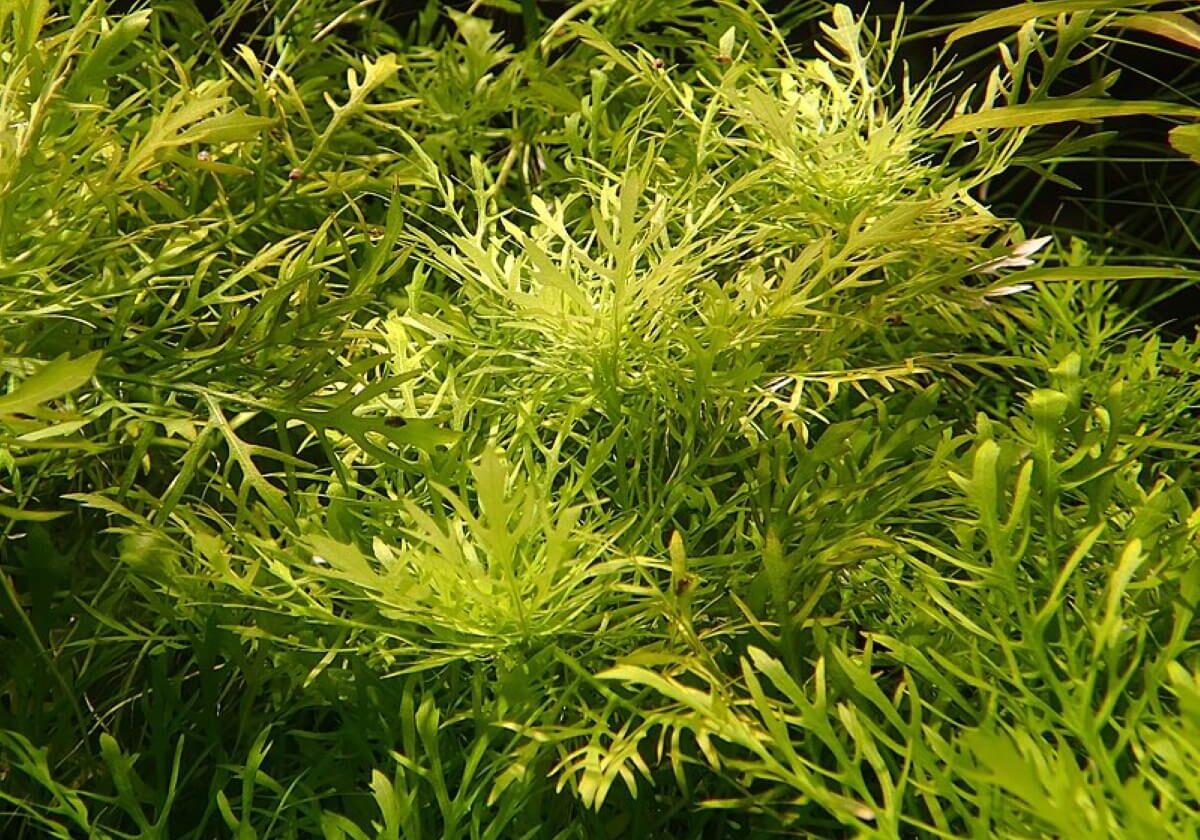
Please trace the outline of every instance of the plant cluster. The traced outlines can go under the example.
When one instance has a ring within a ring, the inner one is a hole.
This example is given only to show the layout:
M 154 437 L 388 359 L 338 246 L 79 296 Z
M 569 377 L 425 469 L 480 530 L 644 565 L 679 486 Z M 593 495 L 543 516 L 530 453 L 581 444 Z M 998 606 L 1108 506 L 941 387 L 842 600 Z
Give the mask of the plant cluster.
M 973 19 L 948 40 L 994 34 L 991 69 L 973 86 L 944 69 L 916 79 L 899 56 L 905 30 L 838 5 L 792 4 L 786 30 L 754 3 L 604 0 L 554 10 L 497 1 L 454 12 L 433 3 L 400 26 L 368 2 L 227 0 L 211 21 L 185 1 L 113 9 L 107 0 L 0 0 L 0 744 L 0 833 L 16 838 L 268 838 L 915 837 L 1192 837 L 1200 827 L 1200 478 L 1195 469 L 1200 337 L 1168 338 L 1121 294 L 1140 279 L 1196 282 L 1174 248 L 1126 248 L 996 215 L 986 199 L 1019 170 L 1052 179 L 1055 162 L 1096 148 L 1101 131 L 1040 143 L 1039 129 L 1134 114 L 1178 121 L 1170 143 L 1197 161 L 1195 106 L 1111 98 L 1111 78 L 1072 89 L 1069 71 L 1101 58 L 1114 30 L 1138 26 L 1189 50 L 1200 43 L 1194 19 L 1154 3 L 1034 2 Z M 500 33 L 493 15 L 521 14 L 524 44 Z M 821 32 L 806 54 L 793 45 L 806 20 Z

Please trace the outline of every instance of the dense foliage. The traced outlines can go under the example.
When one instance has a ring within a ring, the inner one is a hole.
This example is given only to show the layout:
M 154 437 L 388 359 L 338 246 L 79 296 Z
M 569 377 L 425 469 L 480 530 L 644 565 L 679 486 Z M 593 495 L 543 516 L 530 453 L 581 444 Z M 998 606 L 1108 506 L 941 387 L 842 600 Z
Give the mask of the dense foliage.
M 1134 102 L 1114 96 L 1107 51 L 1133 34 L 1185 55 L 1200 48 L 1195 12 L 1146 3 L 1031 2 L 946 27 L 920 12 L 908 23 L 811 2 L 774 19 L 754 3 L 610 0 L 554 8 L 498 2 L 403 16 L 352 0 L 227 1 L 214 19 L 181 0 L 117 9 L 104 0 L 0 0 L 0 741 L 0 833 L 5 837 L 171 838 L 1014 837 L 1193 837 L 1200 828 L 1200 475 L 1200 338 L 1155 327 L 1142 307 L 1196 277 L 1186 252 L 1200 150 L 1196 87 Z M 992 204 L 1020 207 L 1011 184 L 1056 183 L 1064 162 L 1124 160 L 1120 134 L 1096 121 L 1132 115 L 1161 127 L 1150 156 L 1176 167 L 1159 206 L 1127 209 L 1176 221 L 1162 243 L 1080 225 L 1028 229 Z M 910 73 L 902 52 L 923 38 L 940 49 L 928 73 Z

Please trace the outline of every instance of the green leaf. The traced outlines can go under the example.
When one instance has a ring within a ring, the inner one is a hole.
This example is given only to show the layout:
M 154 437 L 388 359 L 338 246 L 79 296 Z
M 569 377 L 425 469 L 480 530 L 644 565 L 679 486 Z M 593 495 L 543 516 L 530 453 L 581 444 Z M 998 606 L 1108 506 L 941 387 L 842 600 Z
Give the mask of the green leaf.
M 725 30 L 720 39 L 718 48 L 721 56 L 732 57 L 736 41 L 736 31 L 735 27 L 731 26 Z
M 219 144 L 253 140 L 274 124 L 274 120 L 267 117 L 256 117 L 247 115 L 239 108 L 229 113 L 213 116 L 199 121 L 180 133 L 173 141 L 173 146 L 192 143 Z
M 1118 100 L 1064 97 L 1056 99 L 1000 107 L 952 117 L 936 130 L 935 137 L 989 129 L 1030 127 L 1075 121 L 1095 120 L 1112 117 L 1145 115 L 1183 117 L 1200 117 L 1200 108 L 1174 103 L 1140 100 L 1122 101 Z
M 1174 12 L 1160 12 L 1140 14 L 1121 20 L 1121 27 L 1147 32 L 1171 40 L 1200 52 L 1200 24 L 1182 14 Z
M 479 465 L 472 469 L 481 512 L 493 528 L 499 530 L 505 526 L 509 516 L 506 488 L 508 472 L 500 453 L 489 447 L 482 453 Z
M 13 392 L 0 398 L 0 417 L 29 413 L 34 409 L 51 400 L 61 397 L 86 383 L 92 376 L 101 355 L 99 350 L 74 359 L 68 359 L 65 355 L 49 363 L 23 381 Z
M 1126 545 L 1116 568 L 1112 573 L 1106 595 L 1104 616 L 1096 632 L 1093 655 L 1098 654 L 1101 648 L 1114 646 L 1119 638 L 1122 627 L 1122 602 L 1134 575 L 1147 558 L 1141 540 L 1134 538 Z
M 1046 797 L 1035 771 L 1020 753 L 1009 737 L 1003 734 L 977 730 L 966 733 L 960 741 L 968 747 L 978 762 L 989 771 L 989 781 L 1000 786 L 1040 813 L 1052 813 L 1054 809 Z
M 39 522 L 50 521 L 67 515 L 67 511 L 34 511 L 0 504 L 0 516 L 16 521 L 26 521 Z
M 122 18 L 109 30 L 101 35 L 94 45 L 85 55 L 71 79 L 67 92 L 68 96 L 73 96 L 101 85 L 119 69 L 114 64 L 114 59 L 140 36 L 150 22 L 151 14 L 150 10 L 142 10 Z
M 774 528 L 768 528 L 763 548 L 763 564 L 770 596 L 777 615 L 782 620 L 787 620 L 790 616 L 788 607 L 790 598 L 790 567 L 786 561 L 781 543 Z
M 861 664 L 852 659 L 839 649 L 832 648 L 830 653 L 840 669 L 849 679 L 854 689 L 877 709 L 897 731 L 903 732 L 906 727 L 903 719 L 893 704 L 880 688 L 875 676 Z
M 345 816 L 325 810 L 321 812 L 320 823 L 323 840 L 364 840 L 369 840 L 368 835 L 354 823 Z M 391 840 L 393 835 L 386 833 L 377 836 L 376 840 Z
M 1028 400 L 1029 410 L 1037 426 L 1049 434 L 1057 433 L 1061 422 L 1069 407 L 1069 400 L 1066 394 L 1052 389 L 1034 389 Z
M 364 588 L 378 591 L 383 581 L 371 566 L 367 559 L 354 545 L 340 542 L 323 534 L 312 534 L 305 539 L 314 554 L 314 562 L 318 565 L 324 564 L 330 568 L 321 575 L 341 579 L 358 585 Z
M 1200 163 L 1200 124 L 1175 127 L 1169 133 L 1168 138 L 1171 146 L 1178 151 L 1189 156 L 1195 162 Z
M 400 830 L 404 808 L 391 782 L 377 769 L 373 769 L 371 776 L 370 789 L 383 818 L 384 830 L 379 836 L 381 840 L 397 840 L 400 836 Z
M 1091 266 L 1065 266 L 1030 269 L 1006 275 L 1006 282 L 1013 283 L 1049 282 L 1074 281 L 1087 282 L 1150 279 L 1200 280 L 1200 271 L 1193 271 L 1167 266 L 1141 265 L 1136 266 L 1116 265 L 1093 265 Z
M 19 11 L 15 18 L 15 32 L 19 55 L 28 54 L 41 33 L 50 9 L 50 0 L 30 0 L 25 3 L 13 3 L 18 9 L 24 11 L 23 16 Z
M 713 710 L 715 700 L 712 695 L 661 675 L 648 669 L 637 666 L 620 664 L 609 668 L 597 674 L 597 679 L 617 681 L 628 684 L 643 685 L 698 712 L 710 714 Z
M 1130 4 L 1127 0 L 1052 0 L 1048 2 L 1027 2 L 990 12 L 954 30 L 947 36 L 946 43 L 951 44 L 960 39 L 997 29 L 1019 27 L 1028 21 L 1043 17 L 1050 17 L 1077 12 L 1113 10 L 1118 11 L 1128 8 Z
M 238 437 L 221 411 L 217 402 L 210 395 L 207 399 L 213 421 L 226 440 L 229 448 L 230 457 L 238 463 L 243 473 L 243 480 L 254 489 L 270 511 L 292 530 L 297 530 L 295 517 L 282 490 L 267 481 L 253 461 L 253 455 L 258 448 L 247 444 Z
M 815 463 L 822 463 L 831 459 L 845 451 L 845 445 L 852 435 L 856 433 L 862 424 L 857 420 L 850 420 L 832 424 L 825 429 L 818 440 L 808 454 Z
M 0 729 L 0 755 L 10 779 L 14 772 L 25 775 L 52 794 L 56 804 L 46 810 L 67 819 L 88 836 L 95 836 L 84 798 L 75 790 L 56 782 L 48 758 L 48 750 L 43 747 L 37 747 L 19 732 Z M 0 800 L 15 804 L 22 804 L 10 797 L 5 790 L 10 789 L 8 784 L 0 786 Z M 57 836 L 65 838 L 79 835 L 69 832 L 65 827 L 57 826 L 63 830 Z
M 151 826 L 136 793 L 136 788 L 142 783 L 133 768 L 133 758 L 126 756 L 121 750 L 115 739 L 107 733 L 101 733 L 100 738 L 101 754 L 109 769 L 109 773 L 117 792 L 118 803 L 133 820 L 143 832 L 147 832 Z

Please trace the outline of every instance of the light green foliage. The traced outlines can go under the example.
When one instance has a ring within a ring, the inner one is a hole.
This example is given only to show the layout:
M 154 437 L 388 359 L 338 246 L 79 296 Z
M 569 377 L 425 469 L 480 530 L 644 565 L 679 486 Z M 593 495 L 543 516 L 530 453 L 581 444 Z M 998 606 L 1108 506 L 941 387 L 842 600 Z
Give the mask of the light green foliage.
M 691 836 L 1192 837 L 1200 824 L 1200 663 L 1196 656 L 1200 523 L 1195 468 L 1200 342 L 1166 337 L 1120 300 L 1121 285 L 1159 276 L 1194 283 L 1195 272 L 1056 228 L 1049 248 L 988 208 L 985 195 L 1020 167 L 1051 177 L 1054 159 L 1094 148 L 1088 137 L 1038 142 L 1037 126 L 1127 114 L 1194 115 L 1179 105 L 1109 99 L 1110 78 L 1063 94 L 1063 74 L 1103 53 L 1108 33 L 1125 26 L 1189 48 L 1194 27 L 1177 13 L 1071 0 L 1003 10 L 952 32 L 950 42 L 996 33 L 999 49 L 979 89 L 952 88 L 947 68 L 916 80 L 899 57 L 903 33 L 840 7 L 793 4 L 785 22 L 739 2 L 583 2 L 551 18 L 539 4 L 476 4 L 469 13 L 429 7 L 400 30 L 370 3 L 230 1 L 214 22 L 173 1 L 117 15 L 106 2 L 0 2 L 0 835 L 18 838 L 560 838 Z M 805 59 L 786 45 L 808 20 L 819 37 Z M 520 13 L 524 44 L 496 23 Z M 1192 155 L 1190 125 L 1169 142 Z

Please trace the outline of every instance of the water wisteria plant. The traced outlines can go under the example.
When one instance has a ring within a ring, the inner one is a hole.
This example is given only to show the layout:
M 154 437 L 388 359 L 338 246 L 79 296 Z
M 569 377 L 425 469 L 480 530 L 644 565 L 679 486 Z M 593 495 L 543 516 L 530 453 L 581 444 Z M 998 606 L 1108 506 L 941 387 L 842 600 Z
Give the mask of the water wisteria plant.
M 1030 3 L 964 21 L 942 44 L 995 35 L 979 85 L 949 52 L 918 78 L 903 56 L 924 25 L 811 2 L 774 19 L 755 3 L 431 4 L 412 17 L 348 0 L 225 4 L 208 19 L 192 3 L 0 2 L 0 355 L 5 385 L 0 410 L 0 834 L 17 838 L 393 838 L 1191 836 L 1200 824 L 1200 664 L 1197 659 L 1200 343 L 1163 333 L 1123 291 L 1147 277 L 1194 284 L 1195 270 L 1170 247 L 1121 248 L 1097 235 L 997 212 L 1007 183 L 1098 147 L 1078 126 L 1127 113 L 1163 120 L 1162 156 L 1186 141 L 1190 104 L 1112 98 L 1110 77 L 1077 86 L 1077 68 L 1101 67 L 1115 31 L 1171 32 L 1184 50 L 1192 19 L 1152 4 Z

